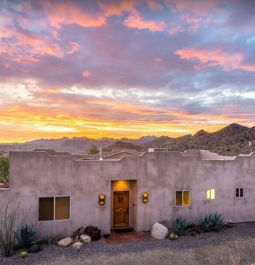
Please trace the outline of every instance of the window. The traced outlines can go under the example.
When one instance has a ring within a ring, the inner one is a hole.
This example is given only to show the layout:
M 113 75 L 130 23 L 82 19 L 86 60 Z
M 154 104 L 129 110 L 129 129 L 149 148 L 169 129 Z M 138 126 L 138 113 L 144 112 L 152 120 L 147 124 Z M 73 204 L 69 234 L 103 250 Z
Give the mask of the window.
M 49 197 L 39 198 L 39 221 L 43 221 L 62 220 L 66 220 L 70 219 L 70 197 L 65 196 L 67 197 Z
M 244 196 L 243 188 L 236 188 L 236 197 L 239 198 L 243 198 Z
M 207 199 L 215 199 L 215 189 L 207 189 L 207 194 L 206 192 L 207 196 Z
M 176 191 L 176 206 L 189 206 L 190 204 L 190 196 L 189 191 Z

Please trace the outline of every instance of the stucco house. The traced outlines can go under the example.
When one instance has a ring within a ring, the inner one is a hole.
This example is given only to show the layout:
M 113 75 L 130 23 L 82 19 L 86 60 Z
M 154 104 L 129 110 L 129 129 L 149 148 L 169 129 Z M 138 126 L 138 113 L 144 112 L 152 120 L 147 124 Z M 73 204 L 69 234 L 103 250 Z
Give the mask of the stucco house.
M 217 212 L 223 214 L 225 219 L 240 222 L 255 221 L 254 201 L 255 197 L 255 154 L 232 157 L 219 156 L 207 151 L 190 150 L 182 153 L 162 151 L 158 152 L 146 152 L 140 154 L 118 157 L 114 159 L 94 160 L 84 160 L 84 156 L 74 156 L 66 152 L 59 153 L 52 150 L 37 150 L 35 151 L 16 151 L 10 152 L 10 179 L 9 188 L 0 188 L 0 204 L 7 203 L 10 199 L 10 204 L 16 206 L 20 201 L 20 212 L 30 210 L 27 223 L 35 225 L 41 237 L 52 234 L 59 235 L 69 235 L 79 227 L 92 225 L 97 226 L 101 229 L 103 234 L 108 233 L 114 228 L 131 227 L 138 231 L 145 231 L 150 230 L 155 222 L 165 219 L 166 225 L 170 227 L 172 219 L 181 216 L 192 222 L 196 222 L 205 214 Z

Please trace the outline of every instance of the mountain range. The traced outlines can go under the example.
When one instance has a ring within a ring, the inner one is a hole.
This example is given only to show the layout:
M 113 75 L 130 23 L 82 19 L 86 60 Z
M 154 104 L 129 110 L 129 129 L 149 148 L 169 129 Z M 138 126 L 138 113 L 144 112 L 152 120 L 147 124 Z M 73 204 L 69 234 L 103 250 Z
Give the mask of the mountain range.
M 36 148 L 51 148 L 57 151 L 68 151 L 72 153 L 86 153 L 94 144 L 97 148 L 101 147 L 107 149 L 108 151 L 114 149 L 135 149 L 138 151 L 146 151 L 152 147 L 165 148 L 170 151 L 182 151 L 190 149 L 210 150 L 211 152 L 215 152 L 221 155 L 237 155 L 243 153 L 248 153 L 252 150 L 255 151 L 255 126 L 251 128 L 234 123 L 233 123 L 218 131 L 211 133 L 201 130 L 193 135 L 190 134 L 175 138 L 167 136 L 162 136 L 158 137 L 154 136 L 144 136 L 138 139 L 132 139 L 124 138 L 118 139 L 110 138 L 92 139 L 85 137 L 75 137 L 71 138 L 65 137 L 58 139 L 40 139 L 24 143 L 25 144 L 0 144 L 0 152 L 7 152 L 11 150 L 32 150 Z M 251 141 L 252 146 L 249 146 L 249 141 Z

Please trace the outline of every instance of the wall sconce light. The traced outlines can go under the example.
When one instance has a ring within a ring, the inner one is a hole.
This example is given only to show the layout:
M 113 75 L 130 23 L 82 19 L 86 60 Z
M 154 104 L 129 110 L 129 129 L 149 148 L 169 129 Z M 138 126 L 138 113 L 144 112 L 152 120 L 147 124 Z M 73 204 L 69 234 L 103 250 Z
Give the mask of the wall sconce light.
M 147 203 L 148 201 L 148 192 L 143 192 L 142 197 L 142 201 L 143 203 Z
M 100 205 L 104 205 L 105 203 L 105 195 L 104 194 L 100 194 L 99 197 L 99 203 Z

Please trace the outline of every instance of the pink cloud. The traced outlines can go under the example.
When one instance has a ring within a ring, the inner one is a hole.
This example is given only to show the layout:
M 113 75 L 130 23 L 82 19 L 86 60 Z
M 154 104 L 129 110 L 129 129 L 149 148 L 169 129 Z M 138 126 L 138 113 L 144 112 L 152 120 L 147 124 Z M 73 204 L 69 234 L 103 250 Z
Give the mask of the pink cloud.
M 79 50 L 80 49 L 80 45 L 78 43 L 74 42 L 70 42 L 71 50 L 68 51 L 67 54 L 73 54 L 74 52 Z
M 242 70 L 251 72 L 255 71 L 255 64 L 247 64 L 243 62 L 245 57 L 243 53 L 239 52 L 240 53 L 232 53 L 225 51 L 221 49 L 209 50 L 203 49 L 189 48 L 185 48 L 177 51 L 175 54 L 179 55 L 181 59 L 187 59 L 185 60 L 195 59 L 199 60 L 202 64 L 194 67 L 197 70 L 210 67 L 219 66 L 223 67 L 224 71 L 229 71 L 235 69 L 242 69 Z
M 172 27 L 169 31 L 170 36 L 171 35 L 174 35 L 178 33 L 183 31 L 185 29 L 183 27 L 179 25 L 179 26 Z
M 60 28 L 62 24 L 77 24 L 84 27 L 100 27 L 106 24 L 106 17 L 101 13 L 93 15 L 91 12 L 85 12 L 77 5 L 71 2 L 54 1 L 46 0 L 42 0 L 42 4 L 44 9 L 44 11 L 50 21 L 50 22 L 53 27 Z M 25 2 L 20 5 L 22 10 L 27 11 L 32 8 L 29 6 L 29 2 Z M 30 5 L 31 3 L 32 0 L 30 0 Z
M 86 71 L 83 72 L 83 76 L 86 77 L 88 77 L 92 74 L 90 72 L 86 70 Z
M 154 0 L 147 0 L 147 3 L 150 9 L 153 10 L 159 10 L 163 9 L 163 6 L 158 2 Z
M 139 30 L 142 29 L 148 29 L 153 32 L 158 31 L 164 31 L 167 27 L 166 23 L 157 21 L 144 21 L 137 10 L 133 10 L 130 15 L 122 24 L 130 28 L 138 28 Z
M 161 62 L 163 60 L 160 58 L 154 58 L 154 61 Z

